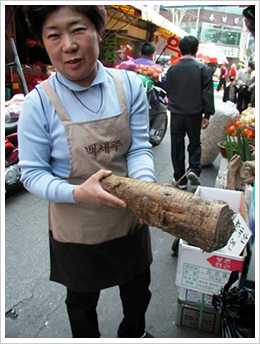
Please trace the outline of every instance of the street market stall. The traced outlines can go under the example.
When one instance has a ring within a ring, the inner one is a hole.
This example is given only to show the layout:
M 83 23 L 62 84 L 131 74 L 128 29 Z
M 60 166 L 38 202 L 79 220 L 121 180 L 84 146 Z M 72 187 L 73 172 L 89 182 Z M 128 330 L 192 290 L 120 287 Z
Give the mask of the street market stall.
M 187 33 L 157 13 L 151 11 L 146 6 L 137 4 L 133 6 L 127 5 L 107 5 L 106 8 L 108 16 L 106 27 L 106 31 L 101 46 L 100 60 L 107 66 L 113 67 L 126 60 L 127 60 L 127 56 L 138 57 L 141 43 L 145 41 L 153 41 L 157 47 L 163 47 L 164 52 L 166 47 L 170 50 L 170 54 L 173 55 L 180 56 L 180 52 L 178 46 L 179 39 L 185 36 Z

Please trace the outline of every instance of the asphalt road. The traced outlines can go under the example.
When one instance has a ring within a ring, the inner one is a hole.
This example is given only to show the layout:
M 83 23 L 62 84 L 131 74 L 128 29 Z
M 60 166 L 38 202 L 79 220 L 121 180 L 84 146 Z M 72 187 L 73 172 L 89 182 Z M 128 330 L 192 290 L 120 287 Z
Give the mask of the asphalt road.
M 49 256 L 47 215 L 48 203 L 30 194 L 22 189 L 17 188 L 6 195 L 5 214 L 5 333 L 1 332 L 1 338 L 35 338 L 34 344 L 41 338 L 41 343 L 49 342 L 48 338 L 53 338 L 52 343 L 58 338 L 67 338 L 66 342 L 76 343 L 76 341 L 67 341 L 71 336 L 67 314 L 64 301 L 66 290 L 64 286 L 49 281 Z M 205 332 L 176 326 L 175 322 L 177 306 L 178 290 L 175 284 L 177 257 L 171 257 L 171 247 L 174 239 L 171 235 L 156 228 L 151 228 L 153 257 L 151 290 L 153 296 L 147 312 L 147 331 L 157 338 L 183 338 L 189 342 L 197 338 L 208 338 L 213 336 Z M 102 291 L 98 307 L 98 313 L 102 338 L 115 338 L 118 325 L 122 318 L 121 304 L 117 286 Z M 169 129 L 163 142 L 158 146 L 153 148 L 154 154 L 156 175 L 159 183 L 172 183 L 172 168 L 170 158 L 170 152 Z M 201 180 L 203 186 L 214 186 L 219 164 L 218 157 L 212 165 L 202 169 Z M 193 192 L 196 190 L 189 187 L 188 191 Z

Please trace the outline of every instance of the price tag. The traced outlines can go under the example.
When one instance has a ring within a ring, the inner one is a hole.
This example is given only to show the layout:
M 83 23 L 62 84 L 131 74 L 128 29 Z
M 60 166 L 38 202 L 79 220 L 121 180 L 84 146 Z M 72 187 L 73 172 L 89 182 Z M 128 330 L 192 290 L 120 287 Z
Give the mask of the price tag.
M 222 248 L 218 250 L 218 252 L 234 254 L 235 255 L 240 255 L 244 248 L 248 242 L 252 235 L 252 233 L 248 227 L 246 223 L 240 213 L 237 213 L 234 220 L 233 220 L 235 227 L 235 229 L 230 238 L 227 244 Z

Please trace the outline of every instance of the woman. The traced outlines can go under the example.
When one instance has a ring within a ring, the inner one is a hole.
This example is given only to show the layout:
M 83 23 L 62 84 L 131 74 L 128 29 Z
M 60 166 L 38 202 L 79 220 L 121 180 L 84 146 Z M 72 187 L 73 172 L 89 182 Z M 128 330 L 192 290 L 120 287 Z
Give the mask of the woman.
M 52 6 L 25 6 L 25 13 L 30 29 L 43 44 L 57 73 L 30 92 L 26 97 L 20 118 L 19 132 L 20 165 L 22 172 L 22 182 L 27 190 L 50 201 L 49 216 L 51 267 L 51 280 L 64 284 L 67 288 L 67 296 L 66 303 L 73 337 L 88 338 L 100 337 L 96 309 L 101 289 L 119 285 L 124 315 L 118 330 L 118 337 L 145 337 L 145 314 L 151 295 L 149 290 L 151 255 L 149 228 L 137 219 L 126 207 L 126 203 L 101 189 L 100 180 L 112 173 L 155 182 L 152 150 L 148 140 L 149 120 L 146 96 L 141 82 L 135 73 L 107 69 L 98 61 L 99 47 L 105 26 L 106 13 L 103 6 Z
M 234 77 L 236 80 L 237 76 L 237 73 L 236 64 L 233 63 L 231 66 L 231 68 L 229 72 L 229 78 L 232 77 Z

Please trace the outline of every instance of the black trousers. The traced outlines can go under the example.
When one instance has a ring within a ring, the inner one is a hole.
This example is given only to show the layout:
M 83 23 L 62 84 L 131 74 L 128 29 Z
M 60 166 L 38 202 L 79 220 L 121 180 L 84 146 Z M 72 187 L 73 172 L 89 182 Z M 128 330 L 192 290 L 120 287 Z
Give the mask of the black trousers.
M 222 84 L 224 87 L 224 91 L 226 87 L 226 79 L 225 78 L 221 78 L 219 81 L 219 83 L 217 87 L 217 91 L 220 91 Z
M 247 88 L 244 88 L 244 90 L 241 86 L 240 91 L 239 93 L 238 91 L 237 108 L 240 113 L 246 109 L 247 109 L 248 105 L 250 102 L 251 92 L 247 91 Z
M 124 317 L 118 329 L 118 337 L 125 338 L 139 338 L 144 334 L 145 326 L 145 314 L 151 297 L 151 293 L 149 289 L 150 279 L 150 267 L 147 270 L 128 283 L 119 286 L 120 296 L 122 303 Z M 99 338 L 100 336 L 96 309 L 101 291 L 91 292 L 77 292 L 67 289 L 67 295 L 66 302 L 73 338 Z
M 186 172 L 185 159 L 185 137 L 187 133 L 189 139 L 188 150 L 189 155 L 188 159 L 189 163 L 189 168 L 200 177 L 201 171 L 201 143 L 200 139 L 201 131 L 202 116 L 198 115 L 179 115 L 171 114 L 171 155 L 174 172 L 174 177 L 176 181 L 180 179 Z M 182 180 L 187 182 L 187 177 Z

